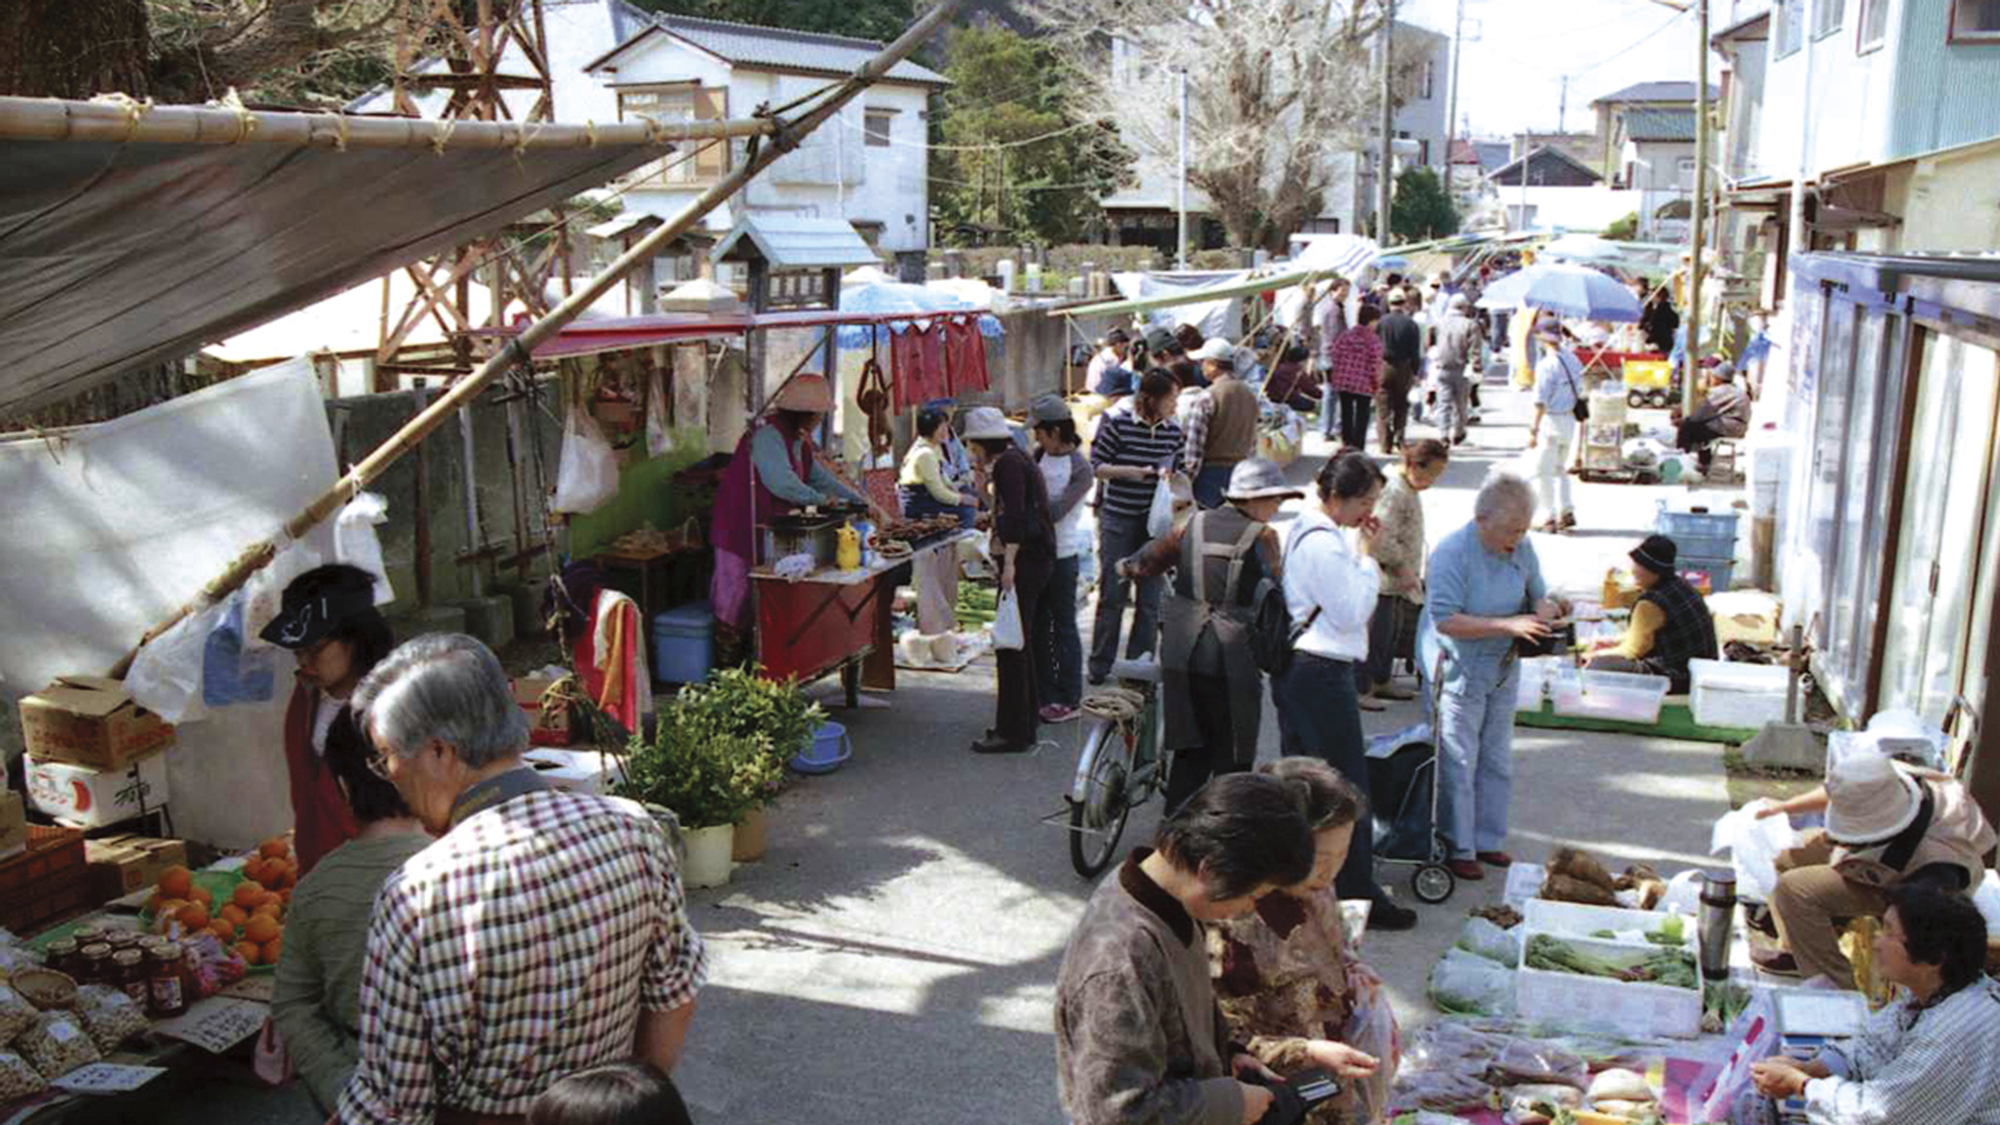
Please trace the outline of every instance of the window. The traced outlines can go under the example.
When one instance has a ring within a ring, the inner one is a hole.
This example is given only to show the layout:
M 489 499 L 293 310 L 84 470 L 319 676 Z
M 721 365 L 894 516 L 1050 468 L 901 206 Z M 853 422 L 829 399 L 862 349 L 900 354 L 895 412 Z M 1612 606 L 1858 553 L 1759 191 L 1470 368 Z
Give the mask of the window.
M 2000 39 L 2000 0 L 1953 0 L 1950 34 L 1951 40 L 1989 40 Z
M 872 147 L 890 147 L 894 115 L 892 111 L 867 110 L 864 116 L 864 132 L 866 144 Z
M 1431 59 L 1426 59 L 1423 64 L 1421 84 L 1421 96 L 1423 100 L 1433 100 L 1435 90 L 1435 62 Z
M 1693 157 L 1682 157 L 1677 160 L 1677 171 L 1681 180 L 1691 182 L 1697 164 Z
M 1862 0 L 1858 26 L 1857 52 L 1865 52 L 1881 47 L 1886 39 L 1886 28 L 1891 0 Z
M 1845 0 L 1817 0 L 1813 32 L 1815 38 L 1823 37 L 1837 31 L 1841 27 L 1844 14 Z
M 1419 165 L 1427 167 L 1430 163 L 1430 141 L 1422 138 L 1419 142 Z
M 1806 0 L 1774 0 L 1773 11 L 1776 54 L 1780 57 L 1790 56 L 1800 50 L 1804 41 Z
M 620 120 L 649 120 L 665 126 L 692 121 L 723 120 L 727 115 L 727 89 L 690 83 L 624 89 L 619 91 Z M 728 173 L 731 167 L 730 142 L 726 140 L 681 142 L 677 151 L 630 174 L 632 182 L 644 185 L 690 185 L 710 182 Z

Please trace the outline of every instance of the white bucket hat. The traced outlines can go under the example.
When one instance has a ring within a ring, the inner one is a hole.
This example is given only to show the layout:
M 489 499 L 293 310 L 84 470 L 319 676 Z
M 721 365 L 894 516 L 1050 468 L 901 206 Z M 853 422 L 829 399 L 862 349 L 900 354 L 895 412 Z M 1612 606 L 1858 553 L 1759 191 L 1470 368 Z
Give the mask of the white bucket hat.
M 1918 815 L 1922 798 L 1917 782 L 1887 757 L 1872 748 L 1857 748 L 1833 763 L 1826 780 L 1829 803 L 1826 820 L 1827 837 L 1844 845 L 1864 845 L 1883 842 L 1906 829 Z
M 1227 339 L 1218 336 L 1209 338 L 1195 351 L 1189 354 L 1188 359 L 1198 362 L 1208 361 L 1234 365 L 1236 349 Z
M 1303 490 L 1286 482 L 1282 470 L 1274 463 L 1265 459 L 1251 458 L 1237 464 L 1233 469 L 1224 494 L 1226 499 L 1232 501 L 1245 501 L 1271 497 L 1300 498 L 1304 496 Z
M 1004 414 L 995 407 L 976 407 L 967 412 L 962 437 L 967 440 L 1012 440 L 1013 434 Z

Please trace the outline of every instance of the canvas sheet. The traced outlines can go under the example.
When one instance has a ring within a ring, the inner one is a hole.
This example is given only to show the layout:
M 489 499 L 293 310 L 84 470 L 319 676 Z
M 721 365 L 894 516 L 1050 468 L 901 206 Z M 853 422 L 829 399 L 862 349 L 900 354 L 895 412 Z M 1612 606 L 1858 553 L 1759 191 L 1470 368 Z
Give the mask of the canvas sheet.
M 1171 328 L 1181 325 L 1194 325 L 1205 337 L 1224 336 L 1234 340 L 1240 334 L 1242 300 L 1235 296 L 1216 300 L 1193 302 L 1147 312 L 1148 325 Z M 1221 287 L 1247 279 L 1249 270 L 1235 274 L 1198 273 L 1186 274 L 1121 272 L 1112 274 L 1112 282 L 1126 299 L 1143 299 L 1184 296 L 1206 288 Z

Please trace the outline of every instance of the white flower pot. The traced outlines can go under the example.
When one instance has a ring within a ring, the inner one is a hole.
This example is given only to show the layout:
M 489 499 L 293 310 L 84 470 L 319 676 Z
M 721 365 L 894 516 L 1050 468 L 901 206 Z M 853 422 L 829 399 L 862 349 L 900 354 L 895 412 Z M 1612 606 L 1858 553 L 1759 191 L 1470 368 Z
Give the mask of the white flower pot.
M 691 888 L 717 887 L 728 883 L 731 874 L 734 826 L 725 824 L 719 826 L 684 830 L 686 853 L 682 873 L 684 885 Z

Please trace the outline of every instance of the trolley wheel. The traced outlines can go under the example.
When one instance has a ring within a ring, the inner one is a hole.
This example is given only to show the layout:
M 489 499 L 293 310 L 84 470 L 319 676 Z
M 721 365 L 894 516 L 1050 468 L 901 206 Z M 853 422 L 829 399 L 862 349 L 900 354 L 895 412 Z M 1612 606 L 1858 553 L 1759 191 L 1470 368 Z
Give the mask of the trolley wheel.
M 1127 772 L 1120 742 L 1122 733 L 1118 724 L 1100 720 L 1087 735 L 1083 752 L 1091 757 L 1083 801 L 1070 801 L 1069 848 L 1074 869 L 1085 878 L 1095 877 L 1109 865 L 1130 816 L 1131 797 Z
M 1439 864 L 1425 864 L 1419 866 L 1411 878 L 1411 888 L 1416 897 L 1422 902 L 1433 905 L 1445 902 L 1455 893 L 1457 878 L 1447 867 Z
M 1628 390 L 1626 398 L 1629 406 L 1634 409 L 1642 408 L 1647 405 L 1648 399 L 1646 392 L 1638 389 Z
M 1649 398 L 1652 406 L 1663 409 L 1669 407 L 1671 403 L 1671 398 L 1668 392 L 1664 390 L 1656 390 L 1650 393 Z

